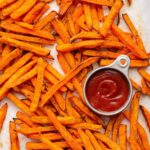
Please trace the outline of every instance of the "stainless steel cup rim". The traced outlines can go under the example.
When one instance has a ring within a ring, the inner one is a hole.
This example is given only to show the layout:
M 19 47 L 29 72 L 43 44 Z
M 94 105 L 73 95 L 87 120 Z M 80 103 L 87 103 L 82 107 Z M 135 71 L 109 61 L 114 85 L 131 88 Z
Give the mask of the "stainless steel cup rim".
M 120 56 L 116 58 L 116 59 L 113 63 L 109 65 L 104 67 L 100 67 L 96 69 L 93 70 L 88 74 L 83 87 L 83 93 L 85 101 L 87 105 L 91 110 L 100 115 L 108 116 L 115 115 L 123 111 L 129 104 L 131 100 L 132 96 L 132 85 L 129 78 L 128 73 L 129 68 L 130 64 L 130 60 L 128 56 L 124 55 L 120 55 Z M 87 83 L 92 75 L 99 71 L 103 70 L 106 69 L 112 69 L 117 71 L 124 75 L 124 76 L 126 79 L 128 83 L 129 87 L 129 93 L 128 98 L 124 104 L 123 106 L 116 110 L 108 112 L 100 110 L 98 110 L 91 105 L 86 96 L 86 87 Z M 124 60 L 124 64 L 122 64 L 121 60 Z

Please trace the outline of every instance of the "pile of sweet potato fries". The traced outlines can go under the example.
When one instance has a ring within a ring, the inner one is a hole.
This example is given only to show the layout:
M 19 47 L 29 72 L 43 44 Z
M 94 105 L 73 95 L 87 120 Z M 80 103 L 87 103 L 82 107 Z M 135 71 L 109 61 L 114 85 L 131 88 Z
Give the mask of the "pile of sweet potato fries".
M 21 150 L 20 144 L 22 140 L 17 138 L 20 133 L 31 139 L 31 141 L 26 143 L 26 149 L 33 150 L 43 149 L 58 150 L 66 149 L 69 150 L 126 150 L 128 144 L 131 150 L 150 150 L 150 145 L 146 131 L 138 121 L 138 115 L 141 108 L 148 127 L 150 130 L 150 113 L 146 107 L 140 106 L 139 102 L 142 101 L 141 95 L 145 94 L 150 96 L 150 74 L 145 70 L 149 65 L 149 60 L 150 56 L 146 51 L 143 43 L 138 32 L 132 22 L 128 14 L 121 14 L 120 11 L 124 5 L 121 0 L 56 0 L 60 12 L 51 11 L 45 15 L 48 10 L 51 9 L 49 3 L 53 0 L 0 0 L 0 72 L 0 98 L 1 102 L 5 97 L 21 110 L 16 113 L 16 118 L 11 121 L 9 125 L 11 150 Z M 133 97 L 130 108 L 118 115 L 110 117 L 108 123 L 102 119 L 102 117 L 94 113 L 86 106 L 83 95 L 83 85 L 87 75 L 93 68 L 92 64 L 96 63 L 101 66 L 108 65 L 114 61 L 121 54 L 129 55 L 131 62 L 131 68 L 137 68 L 138 72 L 142 76 L 141 86 L 132 79 L 131 80 L 133 87 L 136 91 Z M 57 44 L 56 49 L 58 53 L 58 61 L 65 75 L 61 75 L 51 64 L 53 58 L 50 54 L 50 50 L 44 46 Z M 7 114 L 7 109 L 12 109 L 6 104 L 0 108 L 0 131 Z M 118 26 L 119 19 L 122 16 L 130 32 L 126 32 Z M 123 119 L 128 119 L 130 126 L 130 131 L 127 136 L 127 125 L 121 123 Z M 104 8 L 108 8 L 110 13 L 104 15 Z M 22 100 L 19 98 L 21 93 Z M 128 2 L 131 6 L 131 0 Z

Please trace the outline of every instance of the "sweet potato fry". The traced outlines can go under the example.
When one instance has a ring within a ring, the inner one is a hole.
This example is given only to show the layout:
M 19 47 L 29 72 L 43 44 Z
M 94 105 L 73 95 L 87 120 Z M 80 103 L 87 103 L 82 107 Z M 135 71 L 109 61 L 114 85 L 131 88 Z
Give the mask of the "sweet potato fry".
M 146 82 L 144 78 L 142 78 L 141 83 L 141 89 L 143 94 L 145 94 L 150 95 L 150 89 Z
M 17 132 L 24 134 L 33 134 L 37 133 L 44 132 L 56 131 L 56 128 L 53 126 L 40 126 L 38 127 L 27 127 L 23 128 L 23 127 L 16 129 Z
M 107 58 L 105 57 L 112 58 L 116 58 L 121 54 L 109 51 L 99 51 L 89 50 L 85 50 L 84 52 L 83 50 L 83 55 L 90 56 L 95 56 L 100 57 L 104 58 L 102 57 Z
M 72 5 L 73 1 L 74 0 L 61 0 L 60 8 L 59 9 L 59 13 L 60 15 L 64 15 L 71 5 Z
M 122 123 L 119 127 L 119 143 L 122 150 L 126 150 L 127 148 L 127 126 L 123 124 Z
M 5 118 L 7 113 L 8 105 L 7 103 L 3 105 L 0 109 L 0 132 L 1 132 Z
M 39 13 L 39 10 L 40 12 L 45 5 L 45 3 L 44 2 L 40 2 L 38 3 L 27 13 L 23 19 L 23 21 L 28 23 L 32 23 L 33 21 Z
M 66 141 L 70 147 L 74 150 L 78 150 L 76 149 L 81 150 L 82 150 L 82 147 L 74 140 L 72 136 L 66 129 L 57 119 L 57 118 L 53 112 L 47 107 L 44 109 L 49 119 L 53 124 L 55 127 L 60 133 Z
M 41 38 L 35 37 L 24 35 L 17 34 L 13 33 L 8 33 L 0 31 L 0 36 L 6 36 L 11 38 L 14 39 L 22 41 L 36 43 L 44 45 L 49 44 L 49 45 L 54 43 L 54 40 L 48 40 Z
M 145 50 L 145 48 L 142 40 L 138 33 L 138 32 L 134 26 L 131 20 L 127 14 L 124 14 L 122 15 L 124 19 L 130 30 L 136 39 L 137 43 L 137 44 L 144 52 Z
M 148 127 L 150 131 L 150 113 L 147 108 L 141 105 L 140 107 L 142 111 L 143 114 L 148 126 Z
M 16 10 L 10 15 L 12 19 L 17 19 L 28 12 L 35 4 L 37 1 L 38 0 L 31 0 L 29 4 L 28 1 L 25 1 L 21 7 L 20 7 Z
M 109 146 L 107 147 L 109 147 L 113 150 L 121 150 L 120 146 L 115 143 L 115 142 L 110 139 L 105 135 L 100 133 L 95 133 L 94 136 L 95 134 L 96 138 L 100 140 L 107 145 Z
M 11 144 L 11 150 L 20 150 L 19 141 L 17 132 L 15 131 L 16 129 L 16 124 L 15 123 L 10 121 L 9 124 L 10 140 Z
M 64 125 L 71 125 L 76 124 L 82 122 L 81 118 L 69 117 L 57 117 L 58 121 Z M 33 116 L 32 118 L 31 116 L 31 121 L 36 123 L 43 124 L 52 124 L 49 120 L 47 116 Z
M 20 49 L 16 49 L 11 52 L 5 57 L 3 57 L 2 61 L 0 63 L 0 70 L 4 69 L 9 63 L 21 54 L 21 50 Z
M 83 79 L 84 78 L 85 78 L 88 72 L 88 69 L 86 68 L 84 69 L 83 69 L 80 73 L 77 78 L 80 83 Z
M 2 54 L 2 58 L 5 57 L 12 51 L 12 47 L 8 45 L 6 45 L 3 49 Z
M 1 76 L 0 80 L 0 84 L 4 83 L 7 79 L 11 76 L 20 68 L 25 64 L 27 63 L 25 62 L 27 62 L 32 58 L 33 54 L 34 53 L 28 53 L 23 56 L 15 63 L 8 69 L 10 70 L 5 71 L 3 75 Z
M 68 23 L 68 27 L 70 35 L 72 36 L 76 34 L 75 25 L 72 19 L 72 16 L 69 14 L 68 13 L 67 19 Z
M 109 123 L 108 121 L 107 127 L 105 131 L 105 135 L 110 138 L 111 137 L 111 133 L 113 128 L 113 126 L 116 120 L 116 117 L 112 117 L 111 119 L 110 117 Z
M 23 4 L 25 0 L 19 0 L 14 3 L 5 8 L 3 8 L 1 12 L 2 14 L 2 16 L 8 16 L 9 15 L 16 10 Z
M 11 4 L 12 3 L 13 3 L 17 0 L 1 0 L 0 3 L 0 9 L 1 9 Z
M 34 25 L 35 24 L 40 20 L 43 15 L 44 13 L 45 15 L 45 12 L 51 7 L 47 4 L 46 4 L 39 13 L 33 21 Z
M 111 27 L 112 23 L 113 25 L 114 20 L 118 14 L 123 5 L 123 2 L 119 0 L 120 1 L 116 1 L 113 5 L 110 11 L 110 12 L 106 18 L 100 30 L 100 33 L 105 37 L 106 36 L 108 32 Z
M 142 60 L 138 59 L 140 60 L 131 60 L 130 65 L 130 67 L 135 68 L 133 67 L 137 68 L 136 67 L 138 68 L 143 67 L 147 67 L 149 64 L 150 63 L 146 60 Z M 101 59 L 100 61 L 100 65 L 103 66 L 105 66 L 110 64 L 115 60 L 111 59 Z
M 30 110 L 34 112 L 38 108 L 40 97 L 41 97 L 42 87 L 44 79 L 44 73 L 46 65 L 44 62 L 45 61 L 41 58 L 40 57 L 37 61 L 37 79 L 36 83 L 35 92 L 33 97 L 32 104 Z
M 33 25 L 23 22 L 16 21 L 15 24 L 16 24 L 20 26 L 25 28 L 33 30 L 32 29 L 35 27 Z
M 86 25 L 87 25 L 89 29 L 92 29 L 92 22 L 93 24 L 92 20 L 91 11 L 90 4 L 86 3 L 83 3 L 84 12 Z
M 10 45 L 16 47 L 29 51 L 34 52 L 36 54 L 43 56 L 47 56 L 49 54 L 49 50 L 44 48 L 33 45 L 26 42 L 20 41 L 7 37 L 3 36 L 4 37 L 0 38 L 1 43 L 2 42 Z
M 89 138 L 95 150 L 102 150 L 102 148 L 98 142 L 95 137 L 92 133 L 91 131 L 87 130 L 85 132 L 86 134 Z
M 81 123 L 73 125 L 72 125 L 69 127 L 76 129 L 84 129 L 85 130 L 86 129 L 94 131 L 98 131 L 103 127 L 101 125 L 89 123 Z
M 83 141 L 84 146 L 86 150 L 94 150 L 94 149 L 89 139 L 89 138 L 85 133 L 85 132 L 80 129 L 78 129 L 78 132 L 80 136 L 82 141 Z
M 38 30 L 34 29 L 35 30 L 30 30 L 26 28 L 24 28 L 15 24 L 4 22 L 3 21 L 0 25 L 0 27 L 10 31 L 17 32 L 15 33 L 27 34 L 35 36 L 41 37 L 45 39 L 54 40 L 54 38 L 51 34 L 46 31 L 42 30 Z
M 64 150 L 62 148 L 57 145 L 56 145 L 48 139 L 45 137 L 41 136 L 40 140 L 47 145 L 48 145 L 49 148 L 55 150 Z
M 53 11 L 51 12 L 46 16 L 43 18 L 38 22 L 37 23 L 35 26 L 35 28 L 38 28 L 36 29 L 41 30 L 49 23 L 55 18 L 56 14 L 56 13 L 57 12 Z
M 65 28 L 65 27 L 62 22 L 57 19 L 56 19 L 51 22 L 52 24 L 52 25 L 56 31 L 57 32 L 64 43 L 68 43 L 70 38 L 70 37 L 66 29 Z
M 7 95 L 7 98 L 11 101 L 19 108 L 27 114 L 31 116 L 36 115 L 34 113 L 30 112 L 29 107 L 26 105 L 12 93 L 10 91 Z
M 75 9 L 72 15 L 72 18 L 74 22 L 83 14 L 84 10 L 83 9 L 83 5 L 79 3 Z
M 71 44 L 66 44 L 58 45 L 57 47 L 57 51 L 66 52 L 72 51 L 77 49 L 84 48 L 94 48 L 98 47 L 105 48 L 121 48 L 125 46 L 121 43 L 117 41 L 101 40 L 84 40 L 86 41 L 75 42 Z
M 145 79 L 149 82 L 150 82 L 150 74 L 144 69 L 142 68 L 138 70 L 139 74 Z
M 81 32 L 73 36 L 70 40 L 71 41 L 73 41 L 77 39 L 101 39 L 102 38 L 101 35 L 95 32 L 89 32 L 81 31 Z
M 134 88 L 138 91 L 141 91 L 141 86 L 132 79 L 130 78 L 131 83 L 133 87 Z
M 148 56 L 140 47 L 136 45 L 132 38 L 130 36 L 126 35 L 127 34 L 120 29 L 114 24 L 112 26 L 112 30 L 118 37 L 126 46 L 126 47 L 138 57 L 143 58 L 141 59 L 148 58 Z
M 112 139 L 114 142 L 118 142 L 117 141 L 118 134 L 119 126 L 124 117 L 123 114 L 120 114 L 117 118 L 114 124 L 112 132 Z
M 97 4 L 97 14 L 100 22 L 101 21 L 102 21 L 104 17 L 104 13 L 102 7 L 103 6 L 98 6 Z
M 137 127 L 138 114 L 139 106 L 139 101 L 141 94 L 138 92 L 136 92 L 133 98 L 131 105 L 131 110 L 130 115 L 131 115 L 130 119 L 131 117 L 130 122 L 130 137 L 129 141 L 131 150 L 134 149 L 135 149 L 136 145 L 136 141 Z
M 99 24 L 99 20 L 96 8 L 96 5 L 92 4 L 91 7 L 91 12 L 92 20 L 93 24 L 92 22 L 93 29 L 94 29 L 99 32 L 100 28 Z
M 112 3 L 110 1 L 106 0 L 93 0 L 95 1 L 91 0 L 82 0 L 80 1 L 90 3 L 94 4 L 108 6 L 112 6 Z

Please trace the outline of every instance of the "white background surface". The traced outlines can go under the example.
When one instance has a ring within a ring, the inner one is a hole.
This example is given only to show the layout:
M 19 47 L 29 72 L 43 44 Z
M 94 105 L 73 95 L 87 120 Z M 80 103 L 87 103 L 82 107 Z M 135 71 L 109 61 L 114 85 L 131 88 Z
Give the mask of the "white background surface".
M 131 7 L 128 7 L 126 3 L 126 0 L 124 0 L 125 4 L 125 6 L 122 10 L 122 12 L 127 12 L 131 18 L 134 23 L 134 24 L 142 37 L 143 40 L 146 48 L 149 53 L 150 51 L 150 18 L 149 20 L 150 12 L 150 7 L 149 9 L 150 4 L 150 0 L 133 0 L 133 3 Z M 8 150 L 10 149 L 9 132 L 9 121 L 16 117 L 15 115 L 17 110 L 19 110 L 14 106 L 15 105 L 6 99 L 1 102 L 0 101 L 0 106 L 7 102 L 9 106 L 7 116 L 5 121 L 4 124 L 2 132 L 0 134 L 0 150 Z M 142 96 L 140 103 L 150 110 L 150 97 L 146 96 Z M 130 75 L 132 78 L 140 83 L 141 78 L 140 77 L 137 73 L 136 70 L 132 69 L 131 71 L 130 69 Z M 20 148 L 21 150 L 25 150 L 25 142 L 30 139 L 28 139 L 21 135 L 19 135 L 20 144 Z M 139 115 L 139 120 L 146 129 L 147 134 L 148 133 L 149 139 L 150 141 L 150 134 L 147 127 L 145 123 L 145 121 L 141 113 L 141 111 Z M 56 2 L 53 2 L 49 5 L 51 6 L 51 10 L 57 10 L 58 8 L 55 3 Z M 58 64 L 58 61 L 56 60 L 53 63 L 53 64 L 59 71 L 63 73 Z M 52 50 L 52 54 L 56 59 L 57 54 L 57 53 L 55 50 L 55 46 L 49 48 L 53 49 Z M 120 26 L 126 30 L 127 29 L 125 25 L 122 22 Z M 122 121 L 125 123 L 126 123 L 126 121 Z

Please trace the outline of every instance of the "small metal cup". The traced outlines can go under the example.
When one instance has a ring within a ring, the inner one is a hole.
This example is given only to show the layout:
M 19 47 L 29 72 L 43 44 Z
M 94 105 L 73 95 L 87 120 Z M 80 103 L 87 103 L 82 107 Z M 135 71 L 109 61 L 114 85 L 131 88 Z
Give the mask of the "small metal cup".
M 86 102 L 86 103 L 91 110 L 100 115 L 111 116 L 111 115 L 115 115 L 123 111 L 129 104 L 131 100 L 132 96 L 132 87 L 128 74 L 128 72 L 130 64 L 130 60 L 128 56 L 124 55 L 120 55 L 113 63 L 109 65 L 104 67 L 100 67 L 96 69 L 95 69 L 88 74 L 84 84 L 83 90 L 84 98 Z M 112 69 L 117 71 L 121 73 L 126 79 L 128 83 L 129 87 L 129 93 L 128 98 L 123 106 L 116 110 L 108 112 L 100 110 L 95 109 L 90 103 L 87 98 L 86 95 L 86 87 L 89 80 L 91 76 L 97 72 L 102 70 L 106 70 L 107 69 Z M 124 62 L 124 64 L 121 63 L 122 59 Z

